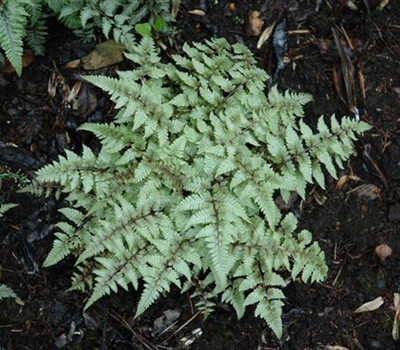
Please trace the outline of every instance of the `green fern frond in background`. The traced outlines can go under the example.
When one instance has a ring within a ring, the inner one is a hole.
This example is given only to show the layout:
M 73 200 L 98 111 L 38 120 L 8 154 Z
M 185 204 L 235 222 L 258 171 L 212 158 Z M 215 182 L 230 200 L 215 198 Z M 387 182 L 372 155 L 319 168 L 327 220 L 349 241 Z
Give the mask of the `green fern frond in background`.
M 240 318 L 248 306 L 254 305 L 255 315 L 265 320 L 278 337 L 282 334 L 281 316 L 286 282 L 283 276 L 308 282 L 323 281 L 327 272 L 324 254 L 307 230 L 297 232 L 297 220 L 293 214 L 282 215 L 274 200 L 278 194 L 286 200 L 293 191 L 305 198 L 308 184 L 317 183 L 324 187 L 324 167 L 332 176 L 352 154 L 354 137 L 370 128 L 367 124 L 347 118 L 336 119 L 333 115 L 328 123 L 322 116 L 315 131 L 305 123 L 303 105 L 311 100 L 311 96 L 303 93 L 281 93 L 274 87 L 266 96 L 264 86 L 268 76 L 258 67 L 250 51 L 243 45 L 230 45 L 224 38 L 183 47 L 184 54 L 173 56 L 173 63 L 162 63 L 154 43 L 150 38 L 145 38 L 126 55 L 139 67 L 133 71 L 119 72 L 119 78 L 99 76 L 85 77 L 88 81 L 109 93 L 118 110 L 114 122 L 107 124 L 85 124 L 79 129 L 95 133 L 102 145 L 99 155 L 84 146 L 82 156 L 69 151 L 57 161 L 39 170 L 34 184 L 29 188 L 33 193 L 49 195 L 51 187 L 57 195 L 64 194 L 71 207 L 61 210 L 67 220 L 59 223 L 53 248 L 45 261 L 45 266 L 51 266 L 72 253 L 77 259 L 72 289 L 91 290 L 86 307 L 119 288 L 137 290 L 143 285 L 136 313 L 137 317 L 173 286 L 191 292 L 198 308 L 205 313 L 211 312 L 217 295 L 234 307 Z
M 17 72 L 19 76 L 22 71 L 23 40 L 26 34 L 26 29 L 28 21 L 28 13 L 25 8 L 28 1 L 26 0 L 17 0 L 13 1 L 5 0 L 0 3 L 0 48 L 4 50 L 6 56 Z
M 35 55 L 43 55 L 48 29 L 46 21 L 49 16 L 56 16 L 67 27 L 73 30 L 76 35 L 87 41 L 94 40 L 96 31 L 100 28 L 105 38 L 111 38 L 125 45 L 128 51 L 131 46 L 135 44 L 136 36 L 135 26 L 141 22 L 145 22 L 156 27 L 161 27 L 157 22 L 165 25 L 173 20 L 170 11 L 170 1 L 160 0 L 117 0 L 113 1 L 107 0 L 79 0 L 75 1 L 63 0 L 2 0 L 0 4 L 0 47 L 19 76 L 22 72 L 23 41 L 25 40 Z
M 13 204 L 7 203 L 9 204 L 4 204 L 0 205 L 0 218 L 3 217 L 6 212 L 13 208 L 17 206 L 17 204 Z
M 17 296 L 13 290 L 7 286 L 3 284 L 0 283 L 0 302 L 2 299 L 9 298 L 17 298 Z
M 93 40 L 95 35 L 95 29 L 100 28 L 106 38 L 111 38 L 125 45 L 128 48 L 135 43 L 135 25 L 142 22 L 146 22 L 152 25 L 156 22 L 158 18 L 162 18 L 165 23 L 171 22 L 173 18 L 170 13 L 170 1 L 160 0 L 118 0 L 114 1 L 104 0 L 100 1 L 96 0 L 66 1 L 60 1 L 46 0 L 48 5 L 58 16 L 59 20 L 69 28 L 73 29 L 78 36 L 86 40 Z
M 17 298 L 17 296 L 13 290 L 7 286 L 1 283 L 0 284 L 0 301 L 5 298 Z M 0 218 L 2 218 L 6 212 L 13 208 L 17 206 L 17 204 L 12 204 L 8 203 L 10 204 L 4 204 L 0 205 Z

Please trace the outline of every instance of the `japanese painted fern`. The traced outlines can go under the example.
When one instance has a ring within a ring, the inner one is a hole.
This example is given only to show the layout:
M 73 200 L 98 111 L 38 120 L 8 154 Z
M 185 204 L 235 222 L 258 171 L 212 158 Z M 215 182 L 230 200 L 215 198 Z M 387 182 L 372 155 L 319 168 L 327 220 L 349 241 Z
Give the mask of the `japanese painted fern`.
M 273 200 L 279 194 L 286 200 L 293 190 L 305 197 L 307 184 L 315 182 L 324 187 L 323 167 L 332 175 L 352 153 L 355 137 L 369 128 L 366 124 L 345 117 L 338 121 L 333 115 L 328 123 L 321 117 L 314 132 L 303 120 L 303 105 L 312 99 L 308 94 L 286 92 L 282 95 L 275 87 L 267 96 L 264 92 L 265 72 L 258 68 L 250 52 L 245 46 L 237 44 L 232 46 L 222 39 L 183 47 L 184 55 L 173 55 L 173 64 L 162 63 L 151 39 L 144 39 L 127 58 L 138 64 L 136 70 L 120 72 L 118 78 L 99 76 L 85 77 L 88 81 L 108 92 L 119 111 L 112 124 L 85 124 L 80 129 L 92 132 L 102 141 L 100 154 L 95 154 L 86 146 L 81 156 L 67 150 L 65 156 L 38 171 L 34 192 L 64 194 L 71 206 L 61 210 L 67 220 L 59 223 L 54 246 L 43 265 L 51 266 L 70 254 L 76 256 L 77 271 L 73 278 L 73 289 L 91 291 L 85 307 L 119 288 L 141 290 L 141 297 L 135 315 L 140 315 L 173 285 L 185 291 L 191 290 L 199 308 L 209 313 L 217 296 L 234 307 L 239 318 L 243 315 L 247 306 L 255 304 L 255 314 L 264 319 L 279 337 L 282 331 L 281 312 L 284 296 L 282 291 L 287 277 L 298 278 L 305 282 L 322 281 L 327 273 L 323 252 L 307 230 L 296 232 L 297 222 L 293 214 L 283 216 Z

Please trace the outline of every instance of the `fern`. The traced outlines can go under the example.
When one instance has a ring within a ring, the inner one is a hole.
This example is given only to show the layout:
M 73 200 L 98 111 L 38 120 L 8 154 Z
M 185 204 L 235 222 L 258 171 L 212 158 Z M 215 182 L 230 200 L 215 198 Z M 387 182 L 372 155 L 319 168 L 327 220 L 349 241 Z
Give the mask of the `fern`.
M 0 47 L 19 76 L 22 72 L 23 43 L 24 39 L 35 55 L 43 55 L 45 50 L 44 46 L 48 30 L 46 21 L 49 16 L 57 16 L 60 21 L 77 35 L 87 41 L 94 40 L 96 32 L 100 28 L 106 39 L 110 37 L 125 45 L 128 50 L 135 42 L 135 25 L 143 21 L 154 26 L 159 22 L 165 24 L 173 20 L 169 10 L 170 2 L 162 0 L 139 1 L 127 0 L 117 0 L 113 1 L 107 0 L 78 0 L 74 1 L 66 0 L 2 0 L 0 4 Z M 0 58 L 4 58 L 1 52 Z
M 7 286 L 3 284 L 0 283 L 0 302 L 2 299 L 9 298 L 17 298 L 17 296 L 13 290 Z
M 6 212 L 13 208 L 17 206 L 17 204 L 13 204 L 7 203 L 9 204 L 4 204 L 0 205 L 0 218 L 3 217 Z
M 13 290 L 7 286 L 1 283 L 0 284 L 0 301 L 5 298 L 17 298 L 17 296 Z M 17 206 L 17 204 L 12 204 L 8 203 L 10 204 L 4 204 L 0 205 L 0 218 L 2 218 L 7 211 Z M 1 182 L 0 184 L 1 186 Z
M 93 40 L 95 36 L 95 32 L 97 28 L 101 28 L 103 35 L 107 38 L 111 37 L 115 40 L 123 44 L 129 49 L 135 42 L 135 25 L 145 21 L 152 25 L 156 22 L 157 18 L 162 18 L 165 23 L 173 21 L 170 12 L 170 1 L 158 0 L 139 0 L 135 1 L 129 0 L 120 0 L 116 1 L 102 0 L 59 1 L 49 0 L 45 0 L 50 8 L 57 14 L 60 21 L 70 28 L 74 30 L 74 33 L 86 40 Z
M 237 44 L 232 46 L 222 39 L 182 47 L 185 54 L 173 56 L 173 63 L 162 63 L 152 40 L 146 38 L 126 56 L 138 65 L 134 71 L 120 72 L 118 78 L 92 76 L 85 79 L 109 93 L 119 112 L 111 124 L 85 124 L 80 129 L 93 132 L 101 142 L 101 151 L 96 155 L 86 146 L 80 156 L 69 151 L 57 161 L 39 170 L 31 192 L 49 195 L 49 188 L 58 195 L 64 194 L 71 207 L 61 210 L 67 220 L 59 223 L 53 248 L 45 261 L 46 266 L 53 265 L 70 254 L 76 257 L 77 270 L 73 278 L 73 289 L 91 291 L 86 307 L 119 288 L 139 290 L 144 285 L 136 312 L 137 317 L 173 286 L 191 291 L 198 308 L 206 314 L 212 311 L 215 297 L 219 296 L 234 307 L 239 318 L 253 304 L 255 315 L 261 317 L 279 337 L 282 332 L 281 312 L 284 299 L 285 276 L 308 282 L 322 281 L 327 273 L 324 254 L 307 230 L 297 232 L 297 219 L 291 214 L 283 216 L 273 200 L 279 193 L 286 199 L 293 191 L 305 198 L 307 185 L 315 182 L 324 187 L 324 169 L 335 177 L 336 171 L 352 153 L 355 136 L 369 129 L 368 125 L 345 117 L 339 120 L 333 116 L 329 122 L 322 117 L 314 131 L 303 120 L 303 105 L 312 99 L 308 94 L 288 92 L 282 94 L 274 87 L 267 96 L 264 92 L 265 72 L 258 68 L 252 55 L 245 46 Z
M 0 3 L 0 46 L 4 51 L 6 56 L 10 62 L 15 68 L 19 76 L 22 71 L 23 38 L 26 34 L 26 30 L 28 13 L 25 9 L 25 5 L 29 2 L 26 0 L 19 0 L 15 1 L 5 0 Z

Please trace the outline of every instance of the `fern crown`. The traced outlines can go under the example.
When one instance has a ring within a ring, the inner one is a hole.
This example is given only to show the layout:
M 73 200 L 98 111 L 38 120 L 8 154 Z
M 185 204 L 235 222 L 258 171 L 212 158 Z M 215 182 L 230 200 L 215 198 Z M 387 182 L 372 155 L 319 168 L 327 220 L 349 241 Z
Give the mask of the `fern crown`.
M 286 201 L 293 191 L 305 198 L 307 185 L 313 182 L 325 187 L 324 169 L 332 176 L 336 176 L 336 170 L 353 153 L 353 139 L 369 128 L 366 124 L 347 118 L 320 119 L 314 131 L 303 120 L 303 105 L 311 101 L 310 94 L 287 92 L 281 95 L 275 87 L 267 95 L 263 92 L 267 74 L 257 67 L 251 52 L 243 45 L 230 45 L 224 38 L 183 47 L 184 54 L 173 56 L 173 63 L 162 63 L 152 40 L 145 37 L 126 57 L 137 65 L 137 69 L 117 73 L 119 77 L 90 76 L 85 79 L 109 93 L 118 111 L 114 122 L 109 124 L 85 124 L 80 129 L 94 133 L 102 143 L 101 151 L 96 155 L 86 146 L 80 156 L 68 150 L 58 161 L 37 171 L 37 182 L 31 189 L 34 193 L 64 195 L 71 206 L 60 210 L 67 220 L 59 222 L 54 245 L 45 262 L 45 266 L 53 265 L 72 253 L 76 258 L 76 272 L 73 278 L 73 289 L 91 291 L 85 307 L 119 288 L 142 290 L 136 313 L 137 317 L 173 286 L 191 292 L 198 308 L 206 313 L 212 311 L 216 295 L 234 307 L 239 318 L 243 315 L 247 306 L 254 305 L 255 314 L 265 320 L 278 337 L 282 334 L 281 312 L 284 298 L 283 290 L 288 277 L 306 282 L 322 281 L 327 273 L 324 254 L 307 230 L 297 232 L 297 220 L 293 214 L 283 215 L 273 200 L 278 194 Z

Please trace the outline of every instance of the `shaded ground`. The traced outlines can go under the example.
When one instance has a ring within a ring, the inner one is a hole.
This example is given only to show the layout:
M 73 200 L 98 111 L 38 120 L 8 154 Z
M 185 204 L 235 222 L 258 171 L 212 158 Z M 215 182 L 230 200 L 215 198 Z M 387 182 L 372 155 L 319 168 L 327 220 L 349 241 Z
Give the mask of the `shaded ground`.
M 16 193 L 17 187 L 13 181 L 3 181 L 0 201 L 21 204 L 3 218 L 0 231 L 1 282 L 6 283 L 18 293 L 23 305 L 7 300 L 1 302 L 0 319 L 0 349 L 56 349 L 62 347 L 68 349 L 178 349 L 183 347 L 183 339 L 200 327 L 203 334 L 190 345 L 190 349 L 265 349 L 367 349 L 387 350 L 400 348 L 400 344 L 391 337 L 394 318 L 393 295 L 400 290 L 400 142 L 399 138 L 400 54 L 400 8 L 397 1 L 391 0 L 383 11 L 375 10 L 376 1 L 370 1 L 370 14 L 362 1 L 354 1 L 359 10 L 351 10 L 332 1 L 303 1 L 301 6 L 294 1 L 183 1 L 177 22 L 178 32 L 170 47 L 177 49 L 186 41 L 195 41 L 214 36 L 225 36 L 232 42 L 243 42 L 252 48 L 261 65 L 273 76 L 276 68 L 276 60 L 271 39 L 259 49 L 255 49 L 258 37 L 248 35 L 248 11 L 258 10 L 265 23 L 263 29 L 275 20 L 279 23 L 285 20 L 289 31 L 304 29 L 306 33 L 288 35 L 288 61 L 277 81 L 279 88 L 312 93 L 316 102 L 307 107 L 307 117 L 311 123 L 320 115 L 349 115 L 352 103 L 339 75 L 350 66 L 343 66 L 331 28 L 336 28 L 342 47 L 349 47 L 354 71 L 354 95 L 360 116 L 375 127 L 357 145 L 357 152 L 341 175 L 349 174 L 359 177 L 358 181 L 348 180 L 341 190 L 335 190 L 336 181 L 330 181 L 327 189 L 312 188 L 306 201 L 296 202 L 292 209 L 299 215 L 301 225 L 311 230 L 325 252 L 329 266 L 329 277 L 320 285 L 290 284 L 285 292 L 287 297 L 284 313 L 284 337 L 278 341 L 262 321 L 255 319 L 250 312 L 238 322 L 234 312 L 222 305 L 205 321 L 193 315 L 192 306 L 186 296 L 175 292 L 156 304 L 141 319 L 133 320 L 136 296 L 124 293 L 106 298 L 86 312 L 81 311 L 85 295 L 65 292 L 69 285 L 73 262 L 67 259 L 53 268 L 43 269 L 41 265 L 51 247 L 53 227 L 58 218 L 56 202 Z M 49 38 L 47 55 L 26 68 L 22 77 L 6 74 L 0 85 L 0 166 L 32 176 L 34 170 L 53 159 L 67 147 L 78 152 L 83 142 L 94 145 L 93 140 L 76 132 L 76 127 L 86 121 L 105 121 L 112 118 L 112 107 L 105 96 L 88 86 L 81 87 L 79 110 L 66 107 L 62 100 L 65 95 L 60 84 L 54 97 L 49 96 L 48 83 L 57 66 L 70 89 L 81 72 L 75 69 L 63 69 L 63 64 L 89 52 L 93 46 L 81 44 L 62 28 L 56 27 Z M 379 296 L 385 301 L 379 310 L 358 314 L 352 312 L 362 304 Z M 373 250 L 383 242 L 392 248 L 393 254 L 382 262 Z M 157 335 L 174 314 L 172 309 L 180 313 L 174 326 Z M 191 15 L 187 11 L 195 9 L 205 10 L 205 16 Z M 103 74 L 111 74 L 117 67 L 104 69 Z M 370 156 L 364 155 L 370 146 Z M 359 77 L 364 76 L 364 87 Z

